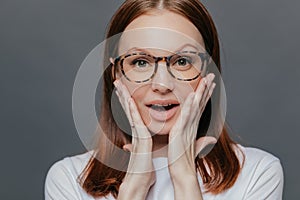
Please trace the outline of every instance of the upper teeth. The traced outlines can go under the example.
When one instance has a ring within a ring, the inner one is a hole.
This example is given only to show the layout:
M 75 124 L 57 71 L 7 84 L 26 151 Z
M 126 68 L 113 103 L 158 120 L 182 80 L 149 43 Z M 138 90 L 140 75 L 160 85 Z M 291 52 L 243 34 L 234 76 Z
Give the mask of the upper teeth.
M 153 106 L 169 106 L 173 104 L 162 104 L 164 105 L 160 104 L 153 104 Z

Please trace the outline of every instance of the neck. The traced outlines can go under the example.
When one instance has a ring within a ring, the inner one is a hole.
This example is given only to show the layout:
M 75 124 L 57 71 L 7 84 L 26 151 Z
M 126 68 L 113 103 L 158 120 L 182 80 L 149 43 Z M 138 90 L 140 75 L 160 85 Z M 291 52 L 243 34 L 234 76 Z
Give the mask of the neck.
M 168 134 L 166 135 L 156 135 L 152 136 L 153 146 L 153 150 L 152 148 L 153 153 L 153 157 L 167 157 L 167 155 L 169 135 Z

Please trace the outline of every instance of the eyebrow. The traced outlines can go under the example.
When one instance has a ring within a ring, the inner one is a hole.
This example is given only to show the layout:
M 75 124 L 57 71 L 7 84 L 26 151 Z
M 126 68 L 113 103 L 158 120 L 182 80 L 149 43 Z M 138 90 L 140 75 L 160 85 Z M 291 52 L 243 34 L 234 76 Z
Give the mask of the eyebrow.
M 183 49 L 187 47 L 190 47 L 195 48 L 193 49 L 197 51 L 206 50 L 203 48 L 200 50 L 194 45 L 188 43 L 186 44 L 185 44 L 180 47 L 177 50 L 173 51 L 169 51 L 172 52 L 176 52 L 174 53 L 182 51 Z M 150 49 L 155 49 L 153 48 L 145 48 L 133 47 L 131 48 L 127 51 L 125 52 L 128 53 L 132 51 L 139 51 L 144 52 L 148 54 L 152 54 L 147 50 Z M 163 50 L 165 49 L 161 49 L 159 50 Z

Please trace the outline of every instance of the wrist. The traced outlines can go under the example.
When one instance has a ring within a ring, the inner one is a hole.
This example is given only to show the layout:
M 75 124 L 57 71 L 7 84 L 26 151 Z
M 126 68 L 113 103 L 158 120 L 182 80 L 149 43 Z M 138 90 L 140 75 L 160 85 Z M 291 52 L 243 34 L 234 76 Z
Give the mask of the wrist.
M 174 188 L 176 187 L 177 188 L 190 188 L 191 186 L 195 186 L 195 185 L 199 186 L 198 179 L 196 175 L 197 174 L 185 174 L 181 176 L 180 177 L 177 173 L 177 176 L 172 176 L 171 174 L 171 178 Z
M 197 180 L 197 172 L 196 168 L 192 168 L 188 166 L 185 166 L 173 164 L 174 165 L 169 165 L 169 170 L 170 176 L 173 182 L 176 182 L 174 183 L 178 184 L 182 182 L 186 182 L 184 180 L 198 181 Z
M 172 179 L 172 181 L 174 189 L 175 199 L 197 199 L 202 200 L 202 194 L 200 186 L 198 180 L 197 176 L 191 175 L 186 175 L 185 177 L 180 179 L 178 178 L 176 178 Z
M 137 187 L 135 184 L 131 184 L 124 182 L 120 185 L 120 187 L 118 196 L 118 200 L 129 200 L 127 199 L 136 200 L 142 200 L 146 199 L 146 197 L 150 187 L 138 185 Z

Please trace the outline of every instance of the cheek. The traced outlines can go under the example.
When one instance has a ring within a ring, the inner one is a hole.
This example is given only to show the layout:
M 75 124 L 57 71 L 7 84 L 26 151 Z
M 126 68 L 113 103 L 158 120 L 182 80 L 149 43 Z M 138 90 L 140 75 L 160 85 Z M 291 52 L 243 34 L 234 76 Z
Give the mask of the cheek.
M 146 98 L 147 89 L 143 88 L 133 88 L 130 92 L 132 97 L 135 101 L 136 103 L 140 103 L 144 102 L 145 96 Z
M 134 87 L 132 87 L 130 93 L 131 91 L 131 95 L 135 102 L 139 113 L 145 125 L 148 126 L 151 122 L 151 118 L 149 114 L 148 107 L 145 106 L 145 99 L 147 96 L 148 92 L 150 88 L 146 86 L 142 87 L 138 87 L 140 88 Z
M 127 80 L 123 75 L 120 79 L 123 84 L 125 85 L 128 90 L 129 94 L 132 96 L 134 94 L 138 87 L 137 87 L 136 83 L 131 82 Z
M 188 95 L 192 92 L 196 91 L 198 85 L 201 79 L 202 78 L 199 78 L 193 81 L 187 82 L 186 83 L 178 82 L 175 88 L 174 93 L 178 99 L 181 99 L 179 100 L 184 101 Z
M 152 86 L 151 82 L 145 83 L 138 83 L 132 82 L 126 79 L 126 77 L 122 76 L 120 78 L 121 82 L 125 85 L 128 91 L 131 96 L 136 102 L 136 103 L 141 102 L 144 100 L 148 93 L 150 93 L 152 90 Z
M 194 91 L 196 90 L 198 85 L 202 78 L 202 77 L 198 78 L 196 80 L 191 82 L 191 84 L 190 84 Z
M 151 86 L 149 85 L 138 84 L 133 82 L 128 81 L 126 78 L 122 77 L 121 80 L 122 82 L 126 87 L 130 95 L 134 100 L 138 107 L 144 102 L 144 97 L 145 99 L 146 94 L 151 88 Z

